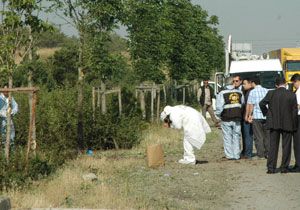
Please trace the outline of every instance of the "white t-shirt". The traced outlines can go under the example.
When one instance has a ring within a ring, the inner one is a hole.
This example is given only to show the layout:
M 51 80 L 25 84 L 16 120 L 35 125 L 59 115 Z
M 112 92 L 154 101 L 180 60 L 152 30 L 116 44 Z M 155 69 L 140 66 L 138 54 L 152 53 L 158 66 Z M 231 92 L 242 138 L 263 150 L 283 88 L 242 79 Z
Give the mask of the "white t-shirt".
M 300 106 L 299 108 L 300 104 L 300 88 L 298 88 L 296 92 L 297 99 L 298 107 L 298 115 L 300 115 Z

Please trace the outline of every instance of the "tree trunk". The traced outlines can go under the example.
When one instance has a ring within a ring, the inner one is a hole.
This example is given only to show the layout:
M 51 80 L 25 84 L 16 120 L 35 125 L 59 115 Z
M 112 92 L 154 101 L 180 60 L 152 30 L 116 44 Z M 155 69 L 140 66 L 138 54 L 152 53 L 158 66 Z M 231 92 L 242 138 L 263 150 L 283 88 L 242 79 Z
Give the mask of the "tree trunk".
M 31 106 L 32 108 L 33 93 L 29 93 L 29 104 L 30 114 L 29 112 L 30 118 L 30 123 L 32 123 L 32 135 L 31 137 L 32 139 L 30 147 L 35 151 L 36 147 L 36 132 L 35 119 L 32 119 L 32 111 Z M 33 74 L 32 70 L 30 67 L 28 74 L 28 87 L 33 87 L 33 80 L 32 82 Z M 30 62 L 33 60 L 33 56 L 32 47 L 30 44 L 30 48 L 28 54 L 28 58 Z M 33 37 L 31 31 L 31 27 L 29 27 L 29 39 L 31 44 L 33 41 Z
M 83 47 L 84 43 L 83 38 L 81 33 L 80 36 L 79 55 L 78 80 L 78 105 L 77 109 L 78 115 L 77 138 L 78 149 L 81 150 L 85 149 L 84 148 L 84 140 L 83 135 L 84 137 L 83 130 L 83 98 L 84 100 L 83 91 L 83 84 L 84 80 L 83 67 Z
M 9 93 L 8 102 L 7 119 L 6 117 L 7 122 L 6 129 L 6 139 L 5 152 L 6 162 L 9 163 L 10 153 L 11 131 L 11 107 L 12 95 L 10 91 Z M 13 83 L 12 72 L 12 66 L 10 70 L 9 81 L 9 88 L 12 88 Z

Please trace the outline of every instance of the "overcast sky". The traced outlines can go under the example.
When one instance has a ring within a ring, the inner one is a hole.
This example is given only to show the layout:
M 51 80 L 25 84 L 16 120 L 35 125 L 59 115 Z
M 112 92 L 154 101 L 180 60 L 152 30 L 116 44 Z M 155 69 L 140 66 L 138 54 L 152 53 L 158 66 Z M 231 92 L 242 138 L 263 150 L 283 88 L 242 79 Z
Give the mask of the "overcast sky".
M 204 9 L 208 11 L 209 15 L 218 15 L 220 24 L 219 28 L 220 32 L 224 37 L 225 42 L 229 34 L 232 34 L 233 40 L 235 42 L 249 42 L 253 44 L 253 51 L 258 54 L 282 47 L 300 47 L 300 10 L 300 0 L 192 0 L 193 3 L 201 5 Z M 62 29 L 67 35 L 72 35 L 76 34 L 75 30 L 65 24 Z M 49 20 L 56 23 L 63 23 L 63 21 L 56 17 L 51 16 Z M 117 32 L 121 35 L 126 36 L 125 28 L 122 28 Z
M 267 51 L 283 47 L 300 47 L 300 1 L 298 0 L 193 0 L 193 3 L 199 4 L 212 15 L 218 15 L 220 24 L 219 28 L 226 41 L 229 34 L 232 34 L 232 38 L 234 42 L 237 41 L 253 43 L 253 51 L 260 54 Z

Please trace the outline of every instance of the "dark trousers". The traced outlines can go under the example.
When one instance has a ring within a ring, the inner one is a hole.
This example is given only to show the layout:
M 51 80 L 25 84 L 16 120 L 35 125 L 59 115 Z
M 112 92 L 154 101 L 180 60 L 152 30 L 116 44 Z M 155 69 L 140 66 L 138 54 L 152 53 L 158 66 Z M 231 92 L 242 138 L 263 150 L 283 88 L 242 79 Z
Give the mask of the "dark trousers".
M 297 132 L 294 133 L 293 140 L 294 148 L 295 162 L 295 166 L 296 166 L 300 167 L 300 116 L 298 116 L 298 127 Z
M 293 134 L 292 132 L 288 132 L 281 130 L 277 130 L 271 129 L 270 134 L 271 139 L 270 140 L 270 148 L 268 157 L 267 166 L 269 170 L 273 170 L 276 169 L 277 163 L 279 145 L 280 139 L 280 135 L 282 135 L 282 157 L 281 168 L 286 168 L 289 166 L 291 157 L 291 143 Z
M 242 127 L 243 149 L 243 153 L 246 157 L 251 158 L 253 154 L 253 133 L 252 124 L 248 123 L 244 121 L 243 122 Z
M 259 120 L 255 119 L 254 121 L 253 119 L 253 124 L 252 129 L 253 127 L 253 132 L 256 150 L 257 150 L 257 156 L 261 158 L 266 157 L 268 156 L 268 152 L 270 147 L 270 135 L 269 130 L 266 129 L 266 120 Z

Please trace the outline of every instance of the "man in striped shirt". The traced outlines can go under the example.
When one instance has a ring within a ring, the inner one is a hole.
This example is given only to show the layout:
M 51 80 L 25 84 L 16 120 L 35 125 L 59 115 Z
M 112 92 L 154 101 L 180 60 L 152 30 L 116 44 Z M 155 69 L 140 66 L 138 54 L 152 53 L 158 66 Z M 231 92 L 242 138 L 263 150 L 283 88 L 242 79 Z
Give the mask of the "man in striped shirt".
M 259 104 L 261 100 L 265 97 L 268 91 L 268 89 L 264 88 L 260 85 L 260 80 L 257 76 L 256 78 L 251 79 L 251 84 L 252 82 L 253 89 L 249 94 L 247 104 L 245 119 L 247 121 L 253 125 L 253 132 L 256 149 L 258 158 L 267 158 L 268 155 L 270 138 L 269 132 L 266 128 L 266 118 L 263 114 L 260 108 Z

